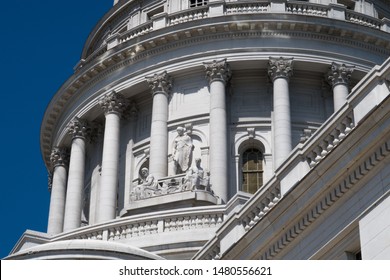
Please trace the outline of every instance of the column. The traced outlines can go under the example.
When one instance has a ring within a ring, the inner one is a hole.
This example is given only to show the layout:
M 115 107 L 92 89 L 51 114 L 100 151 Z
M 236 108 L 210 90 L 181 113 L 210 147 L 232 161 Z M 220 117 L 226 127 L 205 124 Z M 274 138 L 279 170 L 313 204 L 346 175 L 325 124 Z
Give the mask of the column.
M 292 65 L 293 59 L 280 57 L 281 58 L 270 58 L 269 63 L 268 73 L 273 83 L 273 106 L 274 114 L 273 118 L 274 140 L 274 154 L 275 164 L 274 163 L 275 170 L 287 157 L 292 149 L 290 105 L 289 94 L 289 79 L 292 74 Z
M 106 95 L 100 100 L 99 104 L 104 111 L 105 115 L 105 122 L 102 163 L 101 186 L 99 193 L 98 208 L 98 214 L 97 216 L 98 222 L 102 222 L 114 219 L 116 219 L 118 175 L 120 143 L 120 122 L 121 116 L 127 105 L 127 101 L 124 96 L 114 91 Z
M 228 159 L 227 138 L 228 140 L 227 129 L 226 100 L 226 85 L 232 74 L 225 58 L 219 61 L 215 60 L 209 63 L 204 63 L 206 74 L 209 80 L 210 90 L 210 142 L 210 180 L 214 193 L 221 198 L 222 202 L 227 202 L 228 196 L 228 169 L 227 165 Z
M 83 200 L 83 194 L 85 171 L 85 146 L 86 138 L 89 134 L 90 129 L 88 123 L 84 120 L 76 118 L 71 121 L 67 128 L 68 132 L 72 137 L 68 180 L 66 198 L 64 224 L 64 231 L 68 231 L 80 227 L 81 223 L 82 204 Z
M 340 64 L 333 62 L 329 71 L 328 76 L 328 80 L 333 89 L 334 111 L 338 111 L 345 103 L 347 99 L 347 95 L 349 94 L 349 81 L 354 68 L 351 66 L 347 66 L 344 64 Z
M 149 173 L 154 175 L 156 179 L 158 179 L 167 176 L 168 170 L 168 130 L 167 126 L 168 116 L 168 98 L 172 85 L 172 79 L 165 71 L 156 75 L 145 77 L 151 89 L 153 96 L 153 102 L 151 128 L 150 143 Z
M 57 234 L 62 232 L 63 228 L 64 221 L 65 203 L 66 194 L 67 172 L 67 168 L 69 155 L 66 149 L 57 147 L 53 147 L 50 159 L 52 166 L 53 173 L 52 182 L 50 201 L 49 215 L 48 220 L 48 225 L 47 234 Z

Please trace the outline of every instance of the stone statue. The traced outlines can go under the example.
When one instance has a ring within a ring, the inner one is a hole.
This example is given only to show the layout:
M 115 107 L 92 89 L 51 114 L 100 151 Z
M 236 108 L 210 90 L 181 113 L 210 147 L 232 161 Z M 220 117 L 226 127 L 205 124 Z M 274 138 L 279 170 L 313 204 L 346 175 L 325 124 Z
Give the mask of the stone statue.
M 174 147 L 172 156 L 174 164 L 174 173 L 177 174 L 185 173 L 189 168 L 191 164 L 192 158 L 192 156 L 193 146 L 191 137 L 185 132 L 185 128 L 179 126 L 177 129 L 178 136 L 175 139 Z
M 201 159 L 196 157 L 195 161 L 195 165 L 192 166 L 186 173 L 186 175 L 184 179 L 184 188 L 187 190 L 194 190 L 201 189 L 205 190 L 210 191 L 210 185 L 209 172 L 206 172 L 201 166 Z
M 157 181 L 152 174 L 149 174 L 149 169 L 145 167 L 141 169 L 141 184 L 138 185 L 134 187 L 132 192 L 131 193 L 131 197 L 133 201 L 143 199 L 151 196 L 151 195 L 157 188 Z

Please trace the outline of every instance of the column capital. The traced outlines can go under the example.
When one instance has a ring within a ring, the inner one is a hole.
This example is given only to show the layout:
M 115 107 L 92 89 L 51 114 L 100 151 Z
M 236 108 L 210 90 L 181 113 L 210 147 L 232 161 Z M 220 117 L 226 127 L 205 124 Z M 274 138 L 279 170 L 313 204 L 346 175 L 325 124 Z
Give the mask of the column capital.
M 349 81 L 352 73 L 354 69 L 354 66 L 348 66 L 344 64 L 341 64 L 333 62 L 329 70 L 327 75 L 327 79 L 331 86 L 333 87 L 339 84 L 349 85 Z
M 52 152 L 51 150 L 50 160 L 52 168 L 53 169 L 58 166 L 67 166 L 69 163 L 69 153 L 68 149 L 59 147 L 53 147 Z
M 167 96 L 170 92 L 172 87 L 173 80 L 172 82 L 172 77 L 165 71 L 161 73 L 156 73 L 152 75 L 145 77 L 152 91 L 153 95 L 160 92 L 165 93 Z
M 230 80 L 231 76 L 231 71 L 229 65 L 226 60 L 227 59 L 223 59 L 221 60 L 214 60 L 211 62 L 204 62 L 203 64 L 205 68 L 207 78 L 209 79 L 209 83 L 213 82 L 214 81 L 221 81 L 225 83 Z
M 293 73 L 293 58 L 289 58 L 281 57 L 277 58 L 273 57 L 269 57 L 269 62 L 268 73 L 272 81 L 273 81 L 278 78 L 284 78 L 288 80 L 292 75 Z
M 114 90 L 105 95 L 99 100 L 99 104 L 103 110 L 105 114 L 106 115 L 112 113 L 118 114 L 121 115 L 126 108 L 128 104 L 128 102 L 126 99 L 122 94 L 118 93 Z
M 81 138 L 86 139 L 90 134 L 90 127 L 87 121 L 79 118 L 77 117 L 76 117 L 68 124 L 67 129 L 68 134 L 72 136 L 72 138 Z

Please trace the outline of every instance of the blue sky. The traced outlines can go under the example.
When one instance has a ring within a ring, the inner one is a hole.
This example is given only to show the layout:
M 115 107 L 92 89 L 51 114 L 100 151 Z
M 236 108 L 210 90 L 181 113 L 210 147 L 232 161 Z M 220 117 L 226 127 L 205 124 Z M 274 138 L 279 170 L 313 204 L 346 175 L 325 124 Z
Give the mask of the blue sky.
M 47 220 L 50 196 L 47 183 L 47 172 L 41 156 L 39 138 L 41 121 L 47 105 L 57 90 L 72 74 L 74 65 L 79 61 L 83 45 L 93 27 L 98 21 L 112 6 L 113 0 L 40 0 L 36 1 L 26 0 L 18 0 L 10 1 L 6 0 L 2 2 L 0 10 L 0 48 L 1 52 L 0 59 L 0 92 L 2 107 L 0 111 L 2 123 L 1 132 L 1 140 L 2 156 L 0 172 L 1 178 L 1 185 L 0 208 L 1 218 L 0 259 L 8 254 L 25 230 L 29 229 L 45 232 L 47 227 Z

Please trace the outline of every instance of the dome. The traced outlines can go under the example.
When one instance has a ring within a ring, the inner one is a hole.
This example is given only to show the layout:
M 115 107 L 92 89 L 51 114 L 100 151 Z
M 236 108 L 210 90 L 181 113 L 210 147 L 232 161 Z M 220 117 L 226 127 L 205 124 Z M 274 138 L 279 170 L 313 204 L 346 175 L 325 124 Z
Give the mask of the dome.
M 273 233 L 259 234 L 266 226 L 266 220 L 281 217 L 285 207 L 297 208 L 288 221 L 298 221 L 301 210 L 320 201 L 328 189 L 336 185 L 340 188 L 329 193 L 347 193 L 340 180 L 345 177 L 352 178 L 350 170 L 362 170 L 363 151 L 370 153 L 375 149 L 374 144 L 348 142 L 354 139 L 361 141 L 369 134 L 365 122 L 376 116 L 385 123 L 387 118 L 376 111 L 381 106 L 386 107 L 388 88 L 388 58 L 390 54 L 390 14 L 389 1 L 358 1 L 314 0 L 306 1 L 266 0 L 262 1 L 147 0 L 143 1 L 114 1 L 114 5 L 96 25 L 87 40 L 73 74 L 56 93 L 47 108 L 41 126 L 41 153 L 51 176 L 51 194 L 47 238 L 49 243 L 32 247 L 31 252 L 38 258 L 48 257 L 53 252 L 55 257 L 92 257 L 109 252 L 107 258 L 191 259 L 246 258 L 244 239 L 253 237 L 254 251 L 250 258 L 307 258 L 336 235 L 328 237 L 309 247 L 310 254 L 293 254 L 280 244 L 289 243 L 283 236 L 271 250 L 264 247 L 290 223 L 275 220 Z M 379 150 L 387 153 L 386 128 L 380 131 L 378 122 L 378 132 L 374 142 Z M 313 221 L 324 212 L 316 206 Z M 292 231 L 287 240 L 293 240 L 300 232 Z M 338 229 L 352 222 L 352 214 Z M 303 199 L 298 206 L 292 203 L 293 198 Z M 373 205 L 367 202 L 361 209 L 368 209 Z M 355 199 L 350 191 L 344 198 Z M 79 256 L 81 247 L 86 250 Z

